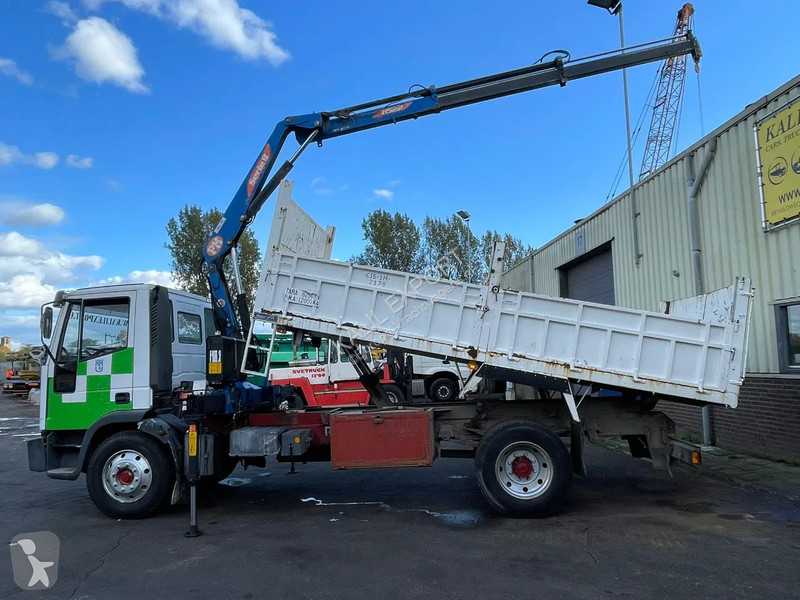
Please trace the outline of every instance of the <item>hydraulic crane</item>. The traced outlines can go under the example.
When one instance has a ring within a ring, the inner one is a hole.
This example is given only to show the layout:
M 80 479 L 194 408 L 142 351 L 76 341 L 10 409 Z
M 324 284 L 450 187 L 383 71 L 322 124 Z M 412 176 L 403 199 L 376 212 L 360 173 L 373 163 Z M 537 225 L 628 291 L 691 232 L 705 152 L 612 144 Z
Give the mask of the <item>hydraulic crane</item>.
M 216 327 L 223 335 L 243 339 L 250 327 L 250 315 L 238 272 L 235 253 L 239 238 L 269 197 L 287 175 L 302 152 L 314 141 L 320 146 L 325 140 L 501 97 L 555 85 L 565 86 L 567 82 L 625 68 L 689 54 L 698 62 L 702 54 L 698 41 L 689 30 L 680 36 L 573 60 L 562 50 L 554 59 L 529 66 L 441 87 L 416 87 L 405 93 L 328 112 L 319 112 L 287 117 L 277 124 L 203 249 L 205 264 L 207 270 Z M 232 254 L 237 287 L 236 308 L 232 304 L 230 291 L 222 268 L 224 260 Z M 270 176 L 282 146 L 290 134 L 294 134 L 300 147 Z

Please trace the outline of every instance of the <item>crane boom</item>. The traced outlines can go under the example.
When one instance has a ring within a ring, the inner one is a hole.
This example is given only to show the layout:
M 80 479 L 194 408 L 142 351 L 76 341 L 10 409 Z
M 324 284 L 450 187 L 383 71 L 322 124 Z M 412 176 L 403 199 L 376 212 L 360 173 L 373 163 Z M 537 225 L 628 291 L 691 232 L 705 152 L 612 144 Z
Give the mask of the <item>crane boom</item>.
M 300 154 L 315 140 L 320 147 L 324 140 L 509 95 L 555 85 L 565 86 L 567 82 L 625 68 L 689 54 L 698 62 L 702 53 L 697 39 L 688 31 L 681 36 L 574 60 L 560 56 L 550 61 L 441 87 L 418 88 L 405 93 L 329 112 L 317 112 L 285 118 L 277 124 L 204 247 L 203 252 L 217 329 L 226 336 L 243 337 L 249 328 L 250 317 L 245 295 L 239 281 L 235 310 L 232 305 L 228 284 L 222 268 L 225 258 L 234 251 L 241 235 L 271 194 L 290 171 Z M 290 134 L 294 134 L 301 147 L 270 176 L 282 146 Z

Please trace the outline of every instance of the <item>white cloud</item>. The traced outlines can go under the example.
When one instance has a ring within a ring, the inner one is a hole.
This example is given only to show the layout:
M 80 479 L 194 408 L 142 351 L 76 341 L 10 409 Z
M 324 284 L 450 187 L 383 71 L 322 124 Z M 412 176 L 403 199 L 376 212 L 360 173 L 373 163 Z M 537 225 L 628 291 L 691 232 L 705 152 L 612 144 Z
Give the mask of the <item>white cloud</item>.
M 52 152 L 38 152 L 31 154 L 24 153 L 16 146 L 10 146 L 0 141 L 0 166 L 8 166 L 16 162 L 23 164 L 33 165 L 39 168 L 46 169 L 51 169 L 56 166 L 59 160 L 58 155 Z
M 28 86 L 33 85 L 34 79 L 31 74 L 19 68 L 15 61 L 10 59 L 0 57 L 0 74 L 17 79 L 21 83 Z
M 145 73 L 137 57 L 137 50 L 130 38 L 107 21 L 99 17 L 91 17 L 79 21 L 62 46 L 52 51 L 55 59 L 73 62 L 78 77 L 99 84 L 109 82 L 134 93 L 146 93 L 150 90 L 140 81 Z
M 20 200 L 0 200 L 0 223 L 15 226 L 41 226 L 54 225 L 63 221 L 65 216 L 64 210 L 55 205 L 48 203 L 44 203 L 36 204 Z
M 121 183 L 114 179 L 110 178 L 108 178 L 105 182 L 108 187 L 116 191 L 121 191 L 123 187 Z
M 53 286 L 43 283 L 39 276 L 32 274 L 21 274 L 13 277 L 8 281 L 0 281 L 0 309 L 11 309 L 34 308 L 52 300 L 56 291 Z
M 126 275 L 98 279 L 94 274 L 105 264 L 105 259 L 95 255 L 81 256 L 65 254 L 48 246 L 44 241 L 27 237 L 15 231 L 0 233 L 0 322 L 3 328 L 3 335 L 11 335 L 15 340 L 30 343 L 38 343 L 38 310 L 41 305 L 52 300 L 57 290 L 93 286 L 129 283 L 150 283 L 175 287 L 171 272 L 153 269 L 132 271 Z
M 58 155 L 52 152 L 38 152 L 34 154 L 34 163 L 38 168 L 47 169 L 51 169 L 56 166 L 59 160 Z
M 91 284 L 93 286 L 99 286 L 114 285 L 136 283 L 144 283 L 160 285 L 175 288 L 176 284 L 170 271 L 150 270 L 134 270 L 127 275 L 121 276 L 114 276 L 100 280 Z
M 95 255 L 82 256 L 66 254 L 52 247 L 52 237 L 37 239 L 25 236 L 15 231 L 0 233 L 0 323 L 3 329 L 2 333 L 24 343 L 38 343 L 38 311 L 41 304 L 52 300 L 57 290 L 99 285 L 126 283 L 152 283 L 174 287 L 170 271 L 157 270 L 135 270 L 126 275 L 98 279 L 95 273 L 105 265 L 105 259 Z
M 85 169 L 93 167 L 93 158 L 89 157 L 80 157 L 74 154 L 71 154 L 66 157 L 65 162 L 67 166 L 79 169 Z
M 5 318 L 3 311 L 35 308 L 47 301 L 52 300 L 56 286 L 74 285 L 85 280 L 89 272 L 99 270 L 105 262 L 103 258 L 95 255 L 85 256 L 68 255 L 48 248 L 42 241 L 24 236 L 15 231 L 0 234 L 0 314 L 0 321 Z
M 37 240 L 23 236 L 14 230 L 10 232 L 0 234 L 0 256 L 9 257 L 24 257 L 28 258 L 35 257 L 43 251 L 43 245 Z M 2 265 L 0 269 L 4 269 L 5 265 Z
M 78 20 L 76 14 L 69 5 L 65 2 L 57 0 L 52 0 L 45 5 L 44 10 L 49 13 L 61 19 L 62 24 L 66 26 L 70 26 Z
M 314 194 L 321 195 L 326 195 L 332 193 L 332 190 L 329 188 L 320 186 L 327 180 L 323 177 L 317 177 L 311 180 L 311 184 Z
M 240 7 L 237 0 L 84 0 L 84 4 L 90 9 L 97 10 L 104 4 L 111 1 L 121 2 L 130 9 L 145 12 L 163 20 L 168 20 L 183 28 L 188 29 L 204 37 L 211 45 L 226 50 L 232 50 L 246 60 L 266 60 L 274 66 L 278 66 L 290 58 L 289 52 L 279 46 L 271 23 L 267 22 L 250 10 Z
M 373 192 L 373 196 L 377 198 L 382 198 L 388 200 L 392 200 L 394 195 L 393 191 L 386 189 L 374 189 Z

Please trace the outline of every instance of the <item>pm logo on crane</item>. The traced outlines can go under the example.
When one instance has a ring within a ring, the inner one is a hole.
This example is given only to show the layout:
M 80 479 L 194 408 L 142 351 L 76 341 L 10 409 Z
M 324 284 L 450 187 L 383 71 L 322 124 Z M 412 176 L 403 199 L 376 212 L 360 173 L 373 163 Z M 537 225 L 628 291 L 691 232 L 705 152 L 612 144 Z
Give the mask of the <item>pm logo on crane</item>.
M 206 249 L 206 253 L 210 258 L 218 254 L 222 248 L 223 244 L 223 240 L 222 236 L 217 235 L 212 238 L 208 243 Z
M 247 188 L 247 197 L 250 198 L 257 183 L 265 169 L 270 157 L 271 151 L 269 143 L 267 143 L 264 148 L 261 155 L 255 165 L 248 179 Z

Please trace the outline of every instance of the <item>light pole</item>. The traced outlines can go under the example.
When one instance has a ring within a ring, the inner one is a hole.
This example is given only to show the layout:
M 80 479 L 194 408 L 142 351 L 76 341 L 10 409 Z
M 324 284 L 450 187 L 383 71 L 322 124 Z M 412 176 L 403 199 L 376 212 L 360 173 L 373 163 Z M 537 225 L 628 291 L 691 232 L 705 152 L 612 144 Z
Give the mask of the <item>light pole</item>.
M 465 250 L 466 250 L 466 257 L 468 269 L 468 283 L 471 283 L 472 277 L 472 262 L 470 257 L 471 245 L 470 215 L 467 211 L 461 210 L 455 214 L 465 221 L 467 228 L 467 242 Z
M 624 99 L 627 140 L 628 163 L 631 204 L 631 214 L 633 230 L 634 258 L 636 267 L 639 267 L 641 257 L 637 222 L 638 216 L 635 194 L 634 170 L 633 163 L 630 119 L 627 69 L 622 68 L 623 77 Z M 622 0 L 587 0 L 587 4 L 605 9 L 610 15 L 619 15 L 620 42 L 623 53 L 625 46 Z
M 626 69 L 622 69 L 623 77 L 628 153 L 628 159 L 631 205 L 635 266 L 639 266 L 641 257 L 637 224 L 638 214 L 635 195 L 630 122 L 627 77 Z M 588 4 L 606 9 L 612 15 L 619 15 L 620 40 L 623 51 L 625 47 L 622 4 L 622 0 L 587 0 Z M 713 440 L 710 409 L 707 405 L 701 408 L 702 434 L 702 443 L 707 446 L 712 444 Z

